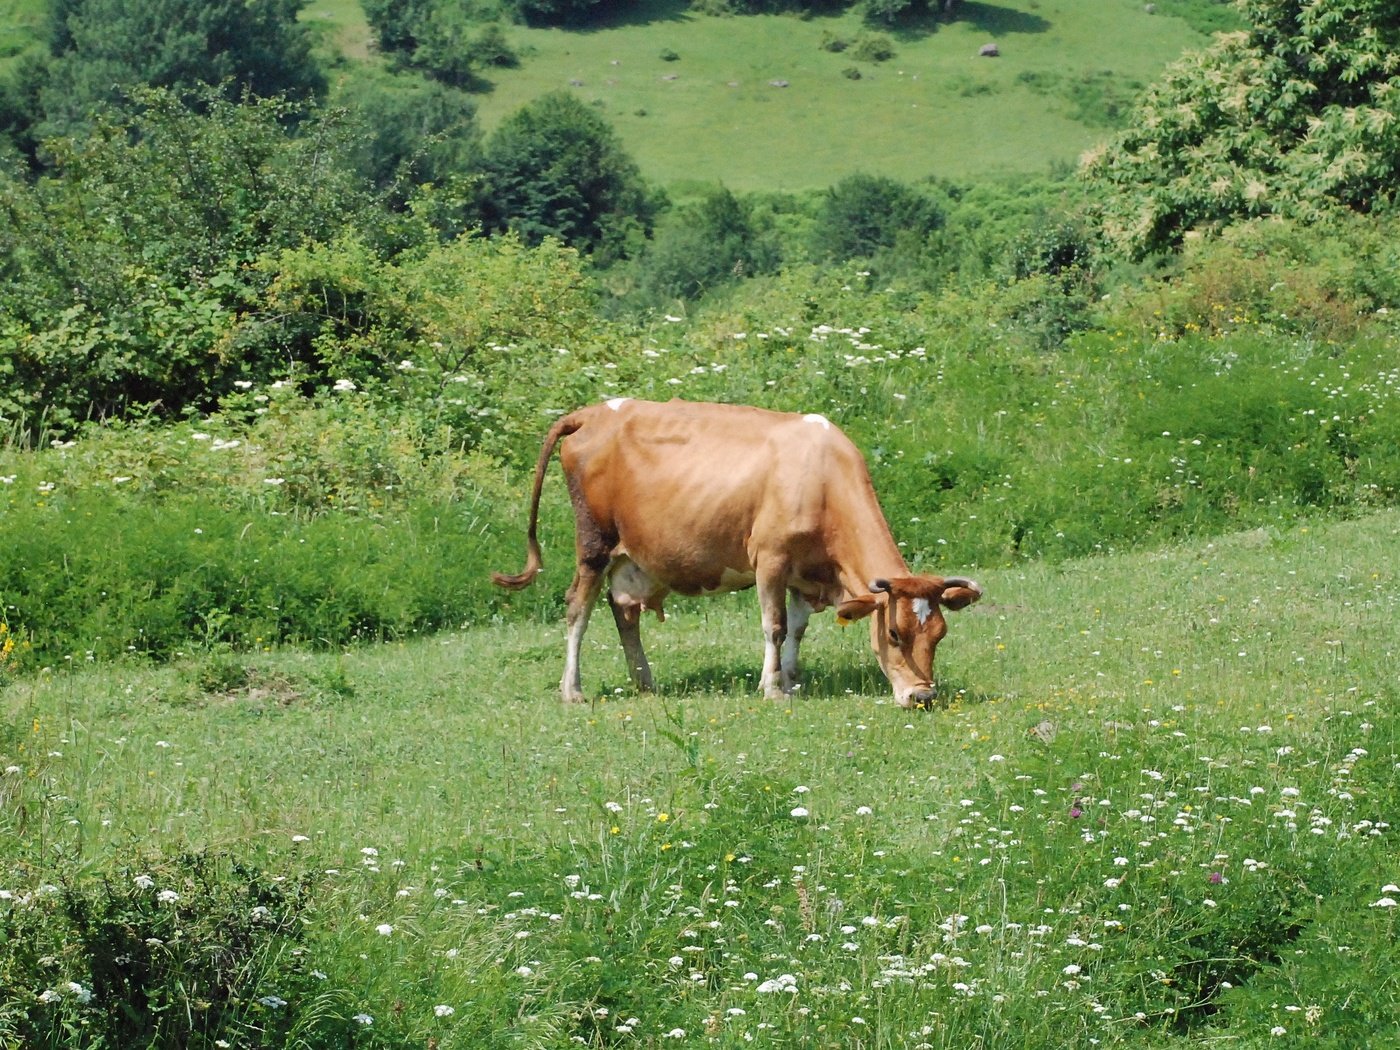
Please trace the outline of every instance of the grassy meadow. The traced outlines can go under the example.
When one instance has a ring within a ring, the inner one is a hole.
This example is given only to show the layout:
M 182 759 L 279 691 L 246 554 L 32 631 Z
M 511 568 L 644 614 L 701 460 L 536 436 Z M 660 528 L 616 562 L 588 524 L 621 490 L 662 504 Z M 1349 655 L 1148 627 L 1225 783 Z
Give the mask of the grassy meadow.
M 1208 3 L 1164 2 L 1150 15 L 1138 0 L 1086 4 L 1060 0 L 1007 4 L 966 3 L 952 23 L 931 17 L 889 29 L 864 24 L 857 12 L 806 18 L 785 14 L 724 17 L 692 12 L 682 0 L 651 0 L 633 5 L 614 25 L 584 31 L 508 26 L 506 36 L 521 58 L 518 67 L 491 70 L 474 96 L 485 131 L 543 92 L 566 88 L 599 110 L 650 181 L 676 191 L 719 183 L 736 192 L 822 189 L 854 173 L 873 172 L 908 181 L 932 177 L 959 179 L 1067 168 L 1125 118 L 1132 98 L 1184 50 L 1204 45 L 1211 22 Z M 334 83 L 353 80 L 365 64 L 381 62 L 358 0 L 308 0 L 300 18 L 315 28 Z M 44 16 L 39 0 L 0 2 L 0 68 L 34 41 Z M 894 53 L 881 61 L 862 56 L 862 41 L 885 37 Z M 989 41 L 999 44 L 999 59 L 980 58 L 977 51 Z M 837 52 L 824 46 L 834 38 L 847 46 Z
M 643 6 L 651 14 L 592 32 L 512 28 L 510 38 L 523 57 L 519 67 L 491 72 L 491 90 L 480 98 L 479 117 L 488 129 L 525 102 L 550 89 L 571 89 L 606 117 L 647 177 L 665 186 L 720 182 L 734 191 L 822 189 L 853 173 L 876 171 L 896 179 L 965 178 L 1068 166 L 1126 114 L 1126 103 L 1182 51 L 1206 40 L 1180 19 L 1147 14 L 1135 0 L 1091 4 L 1056 1 L 1013 5 L 965 4 L 958 19 L 887 32 L 864 25 L 857 13 L 804 19 L 788 15 L 720 17 L 692 14 L 680 2 Z M 894 57 L 877 62 L 857 58 L 861 39 L 879 35 L 889 37 Z M 824 50 L 823 40 L 835 37 L 852 45 L 839 52 Z M 980 58 L 979 48 L 997 41 L 1001 58 Z
M 33 41 L 43 23 L 44 16 L 43 7 L 32 0 L 0 0 L 0 68 L 8 60 L 20 55 Z
M 356 236 L 283 254 L 277 313 L 300 317 L 320 371 L 244 377 L 196 411 L 75 423 L 5 418 L 0 450 L 0 1050 L 366 1050 L 703 1046 L 957 1049 L 1400 1046 L 1400 739 L 1400 365 L 1400 263 L 1393 223 L 1370 216 L 1324 227 L 1268 221 L 1190 243 L 1165 271 L 1127 270 L 1092 288 L 1073 267 L 992 268 L 933 288 L 854 263 L 795 264 L 669 311 L 615 317 L 570 248 L 473 237 L 377 259 Z M 599 109 L 651 182 L 678 197 L 717 182 L 737 191 L 821 189 L 854 172 L 967 179 L 970 199 L 938 250 L 966 259 L 1079 245 L 1075 231 L 1035 231 L 988 176 L 1061 168 L 1116 122 L 1132 92 L 1213 26 L 1208 0 L 963 3 L 959 19 L 891 29 L 892 58 L 857 57 L 874 32 L 855 17 L 705 16 L 656 0 L 614 26 L 580 33 L 508 27 L 522 60 L 475 96 L 485 130 L 540 93 L 564 87 Z M 916 570 L 976 576 L 987 597 L 950 618 L 931 710 L 898 709 L 868 647 L 868 631 L 819 616 L 806 636 L 804 687 L 779 704 L 757 695 L 761 648 L 754 594 L 669 602 L 667 622 L 643 624 L 658 693 L 634 692 L 607 612 L 586 636 L 583 705 L 558 703 L 572 527 L 556 467 L 544 492 L 542 578 L 518 596 L 490 587 L 487 573 L 520 566 L 527 482 L 548 421 L 580 403 L 620 395 L 724 401 L 829 415 L 863 450 L 891 526 Z M 341 84 L 378 58 L 357 0 L 315 0 L 304 8 Z M 37 0 L 0 0 L 0 64 L 14 62 L 39 23 Z M 238 353 L 231 313 L 216 346 Z M 178 323 L 158 346 L 183 351 Z
M 936 296 L 871 285 L 861 273 L 784 274 L 682 317 L 500 335 L 468 373 L 432 372 L 427 346 L 386 379 L 305 394 L 289 383 L 247 384 L 207 417 L 91 426 L 74 440 L 13 434 L 0 448 L 0 603 L 0 1047 L 53 1047 L 778 1046 L 992 1048 L 1198 1045 L 1368 1047 L 1400 1041 L 1394 822 L 1400 786 L 1394 715 L 1400 529 L 1396 343 L 1380 229 L 1279 276 L 1250 239 L 1201 248 L 1175 282 L 1109 292 L 1081 330 L 1047 349 L 1040 320 L 1063 304 L 1043 282 Z M 645 624 L 660 695 L 633 694 L 606 614 L 585 643 L 585 706 L 557 702 L 571 534 L 557 470 L 544 491 L 545 575 L 518 597 L 490 588 L 487 572 L 519 566 L 526 481 L 547 421 L 569 405 L 619 394 L 733 401 L 828 413 L 863 448 L 892 527 L 918 569 L 977 576 L 988 597 L 952 620 L 939 662 L 942 704 L 921 713 L 895 708 L 861 630 L 819 619 L 808 636 L 805 689 L 779 705 L 756 696 L 760 646 L 752 594 L 671 605 L 666 625 Z M 491 242 L 444 257 L 500 301 L 438 304 L 468 332 L 514 332 L 492 314 L 558 290 L 555 268 L 502 267 L 519 249 Z M 1309 229 L 1269 228 L 1269 244 L 1310 242 Z
M 613 25 L 582 31 L 508 26 L 507 37 L 521 58 L 518 67 L 490 70 L 476 98 L 481 125 L 488 131 L 521 106 L 549 90 L 573 90 L 607 120 L 649 180 L 677 191 L 719 182 L 735 192 L 824 188 L 851 174 L 875 171 L 904 181 L 936 176 L 960 179 L 1065 168 L 1125 118 L 1132 97 L 1185 49 L 1202 46 L 1207 36 L 1166 2 L 1155 15 L 1133 0 L 1087 5 L 1066 0 L 1008 5 L 965 3 L 957 21 L 945 23 L 933 18 L 887 30 L 866 25 L 857 12 L 807 18 L 786 14 L 721 17 L 691 11 L 682 0 L 651 0 L 633 5 Z M 357 62 L 376 60 L 361 9 L 353 0 L 311 0 L 302 20 L 327 29 L 328 44 L 349 59 L 341 75 L 353 76 Z M 879 61 L 860 57 L 861 42 L 883 36 L 893 47 L 893 57 Z M 994 40 L 1002 50 L 1000 59 L 979 58 L 978 49 Z M 838 52 L 823 45 L 834 38 L 848 45 Z
M 334 655 L 213 653 L 163 668 L 121 663 L 25 678 L 2 694 L 0 913 L 46 957 L 47 988 L 23 988 L 81 1025 L 85 996 L 113 991 L 190 1014 L 187 1046 L 212 1046 L 214 1017 L 225 1045 L 384 1046 L 746 1045 L 870 1047 L 1163 1046 L 1222 1040 L 1234 1045 L 1382 1046 L 1400 1037 L 1392 817 L 1400 800 L 1395 716 L 1400 514 L 1386 510 L 1356 520 L 1264 529 L 1142 552 L 981 572 L 985 602 L 954 618 L 939 656 L 944 706 L 927 713 L 894 708 L 860 631 L 819 619 L 808 636 L 806 689 L 779 705 L 755 696 L 759 643 L 751 594 L 676 605 L 664 626 L 646 626 L 660 695 L 632 694 L 610 623 L 595 622 L 585 645 L 585 680 L 597 703 L 566 708 L 554 698 L 563 644 L 558 624 L 506 623 Z M 0 938 L 0 984 L 23 949 Z M 128 977 L 103 969 L 102 952 L 129 955 Z M 169 1045 L 134 1027 L 123 1045 Z M 0 1006 L 0 1044 L 18 1045 Z
M 300 11 L 300 20 L 313 27 L 319 35 L 323 52 L 330 61 L 341 66 L 341 75 L 358 64 L 378 61 L 373 32 L 367 22 L 359 0 L 308 0 Z

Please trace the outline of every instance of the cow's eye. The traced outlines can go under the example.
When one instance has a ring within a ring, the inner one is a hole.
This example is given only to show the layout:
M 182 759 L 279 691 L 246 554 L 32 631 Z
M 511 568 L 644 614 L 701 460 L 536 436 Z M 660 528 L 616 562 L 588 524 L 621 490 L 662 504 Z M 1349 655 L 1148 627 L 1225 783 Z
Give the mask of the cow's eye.
M 890 629 L 888 633 L 888 638 L 890 643 L 895 646 L 900 646 L 900 637 L 898 631 L 895 629 Z

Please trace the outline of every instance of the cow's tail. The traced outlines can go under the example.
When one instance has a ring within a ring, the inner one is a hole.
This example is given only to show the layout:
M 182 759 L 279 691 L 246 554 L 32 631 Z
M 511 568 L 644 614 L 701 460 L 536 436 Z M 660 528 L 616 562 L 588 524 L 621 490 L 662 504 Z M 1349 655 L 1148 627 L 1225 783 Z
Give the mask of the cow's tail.
M 492 572 L 492 580 L 498 586 L 513 590 L 523 589 L 531 584 L 543 567 L 542 557 L 537 535 L 539 505 L 545 477 L 555 447 L 562 438 L 579 430 L 583 423 L 578 414 L 574 413 L 560 418 L 551 428 L 545 438 L 535 471 L 527 531 L 527 557 L 525 565 L 521 572 L 512 575 Z

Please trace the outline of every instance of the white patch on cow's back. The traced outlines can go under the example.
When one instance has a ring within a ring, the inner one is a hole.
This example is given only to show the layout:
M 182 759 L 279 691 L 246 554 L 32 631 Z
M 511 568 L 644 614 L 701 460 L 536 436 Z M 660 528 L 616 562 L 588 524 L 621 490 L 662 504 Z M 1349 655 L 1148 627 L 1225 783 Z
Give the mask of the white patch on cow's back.
M 830 429 L 831 424 L 826 417 L 818 413 L 809 413 L 802 417 L 804 422 L 820 424 L 825 429 Z
M 620 410 L 623 404 L 624 404 L 632 399 L 628 397 L 618 397 L 609 399 L 605 402 L 608 407 L 615 412 Z
M 915 613 L 920 624 L 924 624 L 932 614 L 933 609 L 929 600 L 921 597 L 913 599 L 912 605 Z

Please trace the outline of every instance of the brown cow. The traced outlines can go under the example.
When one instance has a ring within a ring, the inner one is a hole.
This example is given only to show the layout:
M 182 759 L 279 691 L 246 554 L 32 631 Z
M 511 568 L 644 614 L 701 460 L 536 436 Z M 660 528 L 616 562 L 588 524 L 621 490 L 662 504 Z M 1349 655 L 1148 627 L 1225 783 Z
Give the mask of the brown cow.
M 561 690 L 565 701 L 583 701 L 578 654 L 591 609 L 605 584 L 633 681 L 642 690 L 653 686 L 638 627 L 642 610 L 664 619 L 662 604 L 667 593 L 698 595 L 758 586 L 765 645 L 761 685 L 767 697 L 780 698 L 795 688 L 799 645 L 811 613 L 834 605 L 843 620 L 871 616 L 871 644 L 901 706 L 912 707 L 932 700 L 934 650 L 947 629 L 941 607 L 961 609 L 981 598 L 981 588 L 968 578 L 911 575 L 878 504 L 864 460 L 852 442 L 823 416 L 787 414 L 750 407 L 683 402 L 660 403 L 620 398 L 567 413 L 552 426 L 544 441 L 534 478 L 524 569 L 516 575 L 492 574 L 495 584 L 516 590 L 529 585 L 543 567 L 536 531 L 541 490 L 554 447 L 562 441 L 560 456 L 576 519 L 576 572 L 567 596 L 567 651 Z

